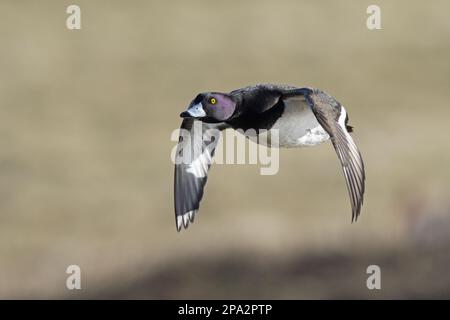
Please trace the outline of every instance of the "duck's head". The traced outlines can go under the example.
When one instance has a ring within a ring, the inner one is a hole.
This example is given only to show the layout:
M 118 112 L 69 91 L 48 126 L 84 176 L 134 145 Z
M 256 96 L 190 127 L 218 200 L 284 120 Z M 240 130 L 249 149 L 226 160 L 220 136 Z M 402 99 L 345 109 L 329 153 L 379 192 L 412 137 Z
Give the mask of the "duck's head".
M 236 103 L 232 96 L 224 93 L 209 92 L 205 93 L 198 94 L 194 100 L 192 101 L 187 110 L 181 113 L 180 116 L 184 118 L 192 118 L 199 119 L 206 122 L 213 121 L 217 121 L 221 122 L 230 119 L 234 113 L 236 108 Z

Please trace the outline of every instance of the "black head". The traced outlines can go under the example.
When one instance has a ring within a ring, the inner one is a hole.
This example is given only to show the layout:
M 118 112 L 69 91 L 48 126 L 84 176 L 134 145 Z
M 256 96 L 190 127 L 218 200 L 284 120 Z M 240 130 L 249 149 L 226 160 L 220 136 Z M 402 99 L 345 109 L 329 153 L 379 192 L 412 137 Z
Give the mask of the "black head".
M 206 122 L 211 121 L 225 121 L 231 118 L 235 111 L 236 107 L 236 103 L 234 99 L 229 94 L 221 93 L 201 93 L 192 101 L 187 110 L 180 114 L 181 117 L 186 118 L 191 118 L 200 119 Z

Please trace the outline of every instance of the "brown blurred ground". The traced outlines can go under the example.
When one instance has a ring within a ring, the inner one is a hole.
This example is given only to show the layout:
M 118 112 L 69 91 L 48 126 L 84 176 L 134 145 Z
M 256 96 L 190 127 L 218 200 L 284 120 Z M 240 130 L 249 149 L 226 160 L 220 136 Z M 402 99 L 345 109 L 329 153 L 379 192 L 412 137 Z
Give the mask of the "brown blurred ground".
M 82 31 L 68 31 L 65 26 L 67 1 L 1 1 L 0 7 L 0 298 L 318 298 L 450 298 L 450 258 L 449 151 L 450 5 L 447 0 L 423 4 L 404 1 L 376 1 L 382 10 L 382 31 L 366 30 L 366 1 L 245 1 L 177 1 L 76 1 L 82 10 Z M 197 92 L 209 90 L 225 91 L 260 82 L 282 83 L 320 87 L 339 99 L 348 110 L 367 168 L 367 194 L 362 214 L 357 224 L 350 224 L 349 200 L 338 162 L 330 144 L 310 149 L 282 150 L 280 174 L 262 177 L 256 165 L 222 165 L 213 167 L 201 210 L 194 226 L 178 235 L 175 230 L 172 203 L 171 132 L 180 125 L 178 115 Z M 82 270 L 82 292 L 70 292 L 65 289 L 66 266 L 78 263 Z M 365 270 L 370 263 L 382 268 L 382 291 L 367 291 Z

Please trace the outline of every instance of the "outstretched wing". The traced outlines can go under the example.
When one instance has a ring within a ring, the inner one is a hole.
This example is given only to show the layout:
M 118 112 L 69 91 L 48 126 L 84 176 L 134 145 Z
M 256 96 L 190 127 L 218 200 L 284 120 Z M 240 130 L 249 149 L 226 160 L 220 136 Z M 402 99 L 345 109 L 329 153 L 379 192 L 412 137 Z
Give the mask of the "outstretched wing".
M 209 124 L 193 119 L 184 119 L 181 125 L 179 139 L 176 152 L 175 161 L 174 186 L 174 194 L 175 214 L 177 231 L 180 231 L 182 227 L 187 228 L 190 222 L 192 223 L 199 208 L 200 202 L 203 196 L 204 187 L 206 183 L 208 171 L 211 165 L 214 152 L 220 137 L 220 131 L 227 127 L 224 123 L 214 124 Z
M 333 98 L 324 92 L 314 89 L 306 98 L 312 109 L 312 110 L 321 126 L 328 132 L 339 159 L 341 163 L 349 194 L 352 208 L 352 222 L 358 218 L 363 203 L 363 199 L 365 188 L 365 173 L 363 159 L 354 141 L 348 132 L 346 124 L 347 116 L 346 111 L 342 105 Z

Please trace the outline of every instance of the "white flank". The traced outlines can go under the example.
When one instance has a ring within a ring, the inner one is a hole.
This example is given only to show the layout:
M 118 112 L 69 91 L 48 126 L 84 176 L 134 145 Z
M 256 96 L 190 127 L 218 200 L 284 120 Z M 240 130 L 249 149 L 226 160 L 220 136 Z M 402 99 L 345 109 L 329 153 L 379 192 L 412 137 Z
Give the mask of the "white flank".
M 300 146 L 314 146 L 323 142 L 329 139 L 329 134 L 321 127 L 323 126 L 318 125 L 318 126 L 312 129 L 308 130 L 306 134 L 297 140 L 297 145 Z
M 329 135 L 318 122 L 310 107 L 304 99 L 305 98 L 296 98 L 288 99 L 285 103 L 286 106 L 283 114 L 275 123 L 272 129 L 279 129 L 279 147 L 290 147 L 313 146 L 323 142 L 329 139 Z

